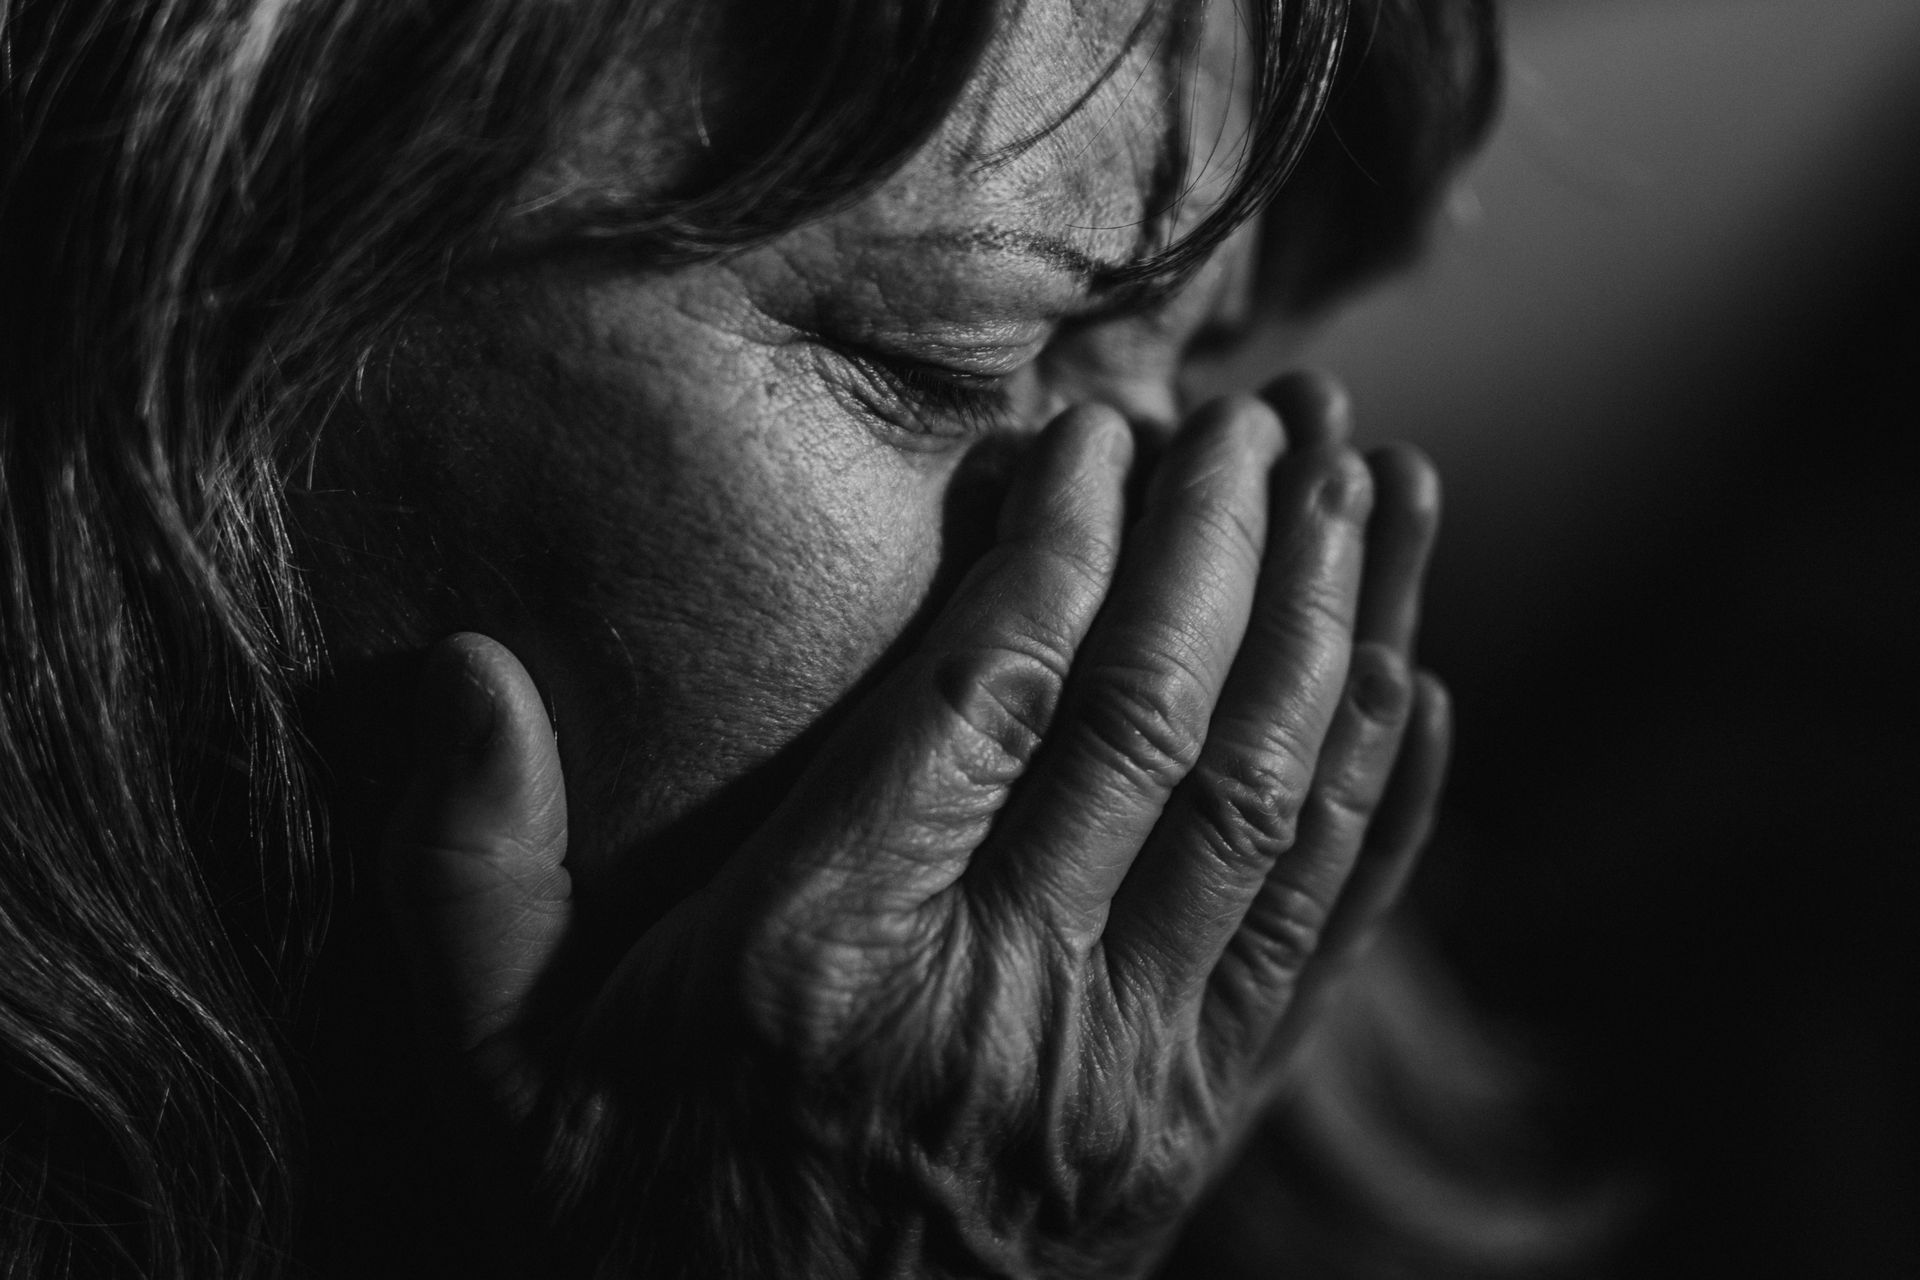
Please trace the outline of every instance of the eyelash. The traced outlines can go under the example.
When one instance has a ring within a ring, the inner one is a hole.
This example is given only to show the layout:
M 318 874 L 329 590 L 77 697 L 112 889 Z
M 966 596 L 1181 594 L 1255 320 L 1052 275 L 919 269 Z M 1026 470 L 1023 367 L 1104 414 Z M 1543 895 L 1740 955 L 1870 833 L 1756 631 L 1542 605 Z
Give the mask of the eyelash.
M 1014 421 L 1006 378 L 960 371 L 884 351 L 842 348 L 839 353 L 889 403 L 875 404 L 864 395 L 870 409 L 890 425 L 916 434 L 932 436 L 981 436 L 1005 429 Z

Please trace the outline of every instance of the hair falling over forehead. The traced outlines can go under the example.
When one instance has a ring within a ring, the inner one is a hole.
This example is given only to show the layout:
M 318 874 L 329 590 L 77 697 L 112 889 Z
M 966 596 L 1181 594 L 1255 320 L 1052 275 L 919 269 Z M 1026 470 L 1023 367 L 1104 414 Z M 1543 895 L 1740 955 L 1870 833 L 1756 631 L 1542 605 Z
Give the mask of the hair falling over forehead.
M 906 160 L 952 110 L 1013 0 L 60 0 L 0 0 L 0 827 L 0 1273 L 41 1275 L 248 1276 L 282 1271 L 295 1212 L 297 1108 L 276 1026 L 323 913 L 323 855 L 294 703 L 322 665 L 288 531 L 284 494 L 330 405 L 396 318 L 485 250 L 504 207 L 610 58 L 645 53 L 703 23 L 771 73 L 705 120 L 705 160 L 686 185 L 618 216 L 665 261 L 709 255 L 770 235 L 857 196 Z M 1141 278 L 1186 269 L 1255 209 L 1272 203 L 1273 275 L 1308 303 L 1405 249 L 1450 169 L 1483 131 L 1492 106 L 1492 22 L 1486 0 L 1239 0 L 1254 46 L 1255 127 L 1233 195 L 1182 243 L 1134 269 Z M 1329 110 L 1342 137 L 1312 130 Z

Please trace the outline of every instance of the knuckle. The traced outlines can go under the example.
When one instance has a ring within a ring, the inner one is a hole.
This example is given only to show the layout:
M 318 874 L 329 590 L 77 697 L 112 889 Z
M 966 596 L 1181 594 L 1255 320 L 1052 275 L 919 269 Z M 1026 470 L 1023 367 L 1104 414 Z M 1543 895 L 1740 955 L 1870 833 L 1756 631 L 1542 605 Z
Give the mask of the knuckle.
M 1315 509 L 1326 516 L 1364 521 L 1370 513 L 1374 498 L 1373 474 L 1358 454 L 1350 449 L 1342 448 L 1328 453 L 1311 486 L 1312 502 Z
M 1411 709 L 1414 693 L 1413 683 L 1404 659 L 1386 645 L 1370 641 L 1355 646 L 1351 659 L 1348 678 L 1348 700 L 1354 711 L 1362 720 L 1379 727 L 1399 727 Z
M 1052 719 L 1064 681 L 1065 662 L 1056 647 L 1038 640 L 1026 650 L 1006 648 L 968 650 L 944 655 L 935 668 L 935 686 L 944 705 L 960 724 L 964 740 L 962 756 L 969 774 L 976 782 L 1003 784 L 1018 776 L 1030 761 Z
M 1169 791 L 1190 772 L 1201 753 L 1208 710 L 1201 680 L 1185 663 L 1168 656 L 1154 662 L 1128 666 L 1110 665 L 1089 674 L 1087 693 L 1078 709 L 1084 726 L 1111 761 L 1146 786 Z
M 1297 751 L 1278 746 L 1256 752 L 1235 754 L 1227 762 L 1207 767 L 1192 796 L 1197 816 L 1209 833 L 1217 852 L 1230 866 L 1265 865 L 1293 846 L 1308 790 L 1308 774 Z
M 1244 923 L 1237 943 L 1242 949 L 1251 970 L 1268 977 L 1299 974 L 1317 950 L 1329 911 L 1318 896 L 1302 886 L 1273 880 L 1266 885 Z

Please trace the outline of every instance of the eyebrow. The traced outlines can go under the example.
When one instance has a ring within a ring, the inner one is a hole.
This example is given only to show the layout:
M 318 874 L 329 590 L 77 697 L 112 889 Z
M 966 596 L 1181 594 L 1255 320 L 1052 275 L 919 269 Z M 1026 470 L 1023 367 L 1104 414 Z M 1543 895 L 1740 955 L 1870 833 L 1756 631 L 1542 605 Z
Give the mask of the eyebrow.
M 1011 253 L 1038 260 L 1090 286 L 1123 264 L 1101 261 L 1062 238 L 1008 227 L 988 225 L 968 228 L 937 228 L 903 237 L 909 244 L 919 247 L 977 253 Z
M 1089 295 L 1102 300 L 1092 315 L 1157 305 L 1185 285 L 1184 274 L 1120 284 L 1120 278 L 1135 262 L 1100 259 L 1059 236 L 990 224 L 976 227 L 937 228 L 901 237 L 902 243 L 914 247 L 979 254 L 1009 254 L 1038 261 L 1076 280 Z

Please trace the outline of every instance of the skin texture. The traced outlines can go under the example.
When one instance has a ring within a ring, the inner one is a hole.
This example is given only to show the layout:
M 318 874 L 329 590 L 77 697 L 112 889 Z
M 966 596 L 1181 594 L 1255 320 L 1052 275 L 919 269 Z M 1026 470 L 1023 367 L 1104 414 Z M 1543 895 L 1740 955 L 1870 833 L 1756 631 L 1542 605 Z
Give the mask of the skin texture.
M 337 432 L 323 465 L 369 510 L 404 512 L 356 535 L 389 566 L 356 604 L 333 600 L 336 646 L 352 658 L 438 638 L 423 684 L 423 750 L 381 856 L 394 911 L 445 1072 L 476 1093 L 569 1254 L 538 1264 L 638 1274 L 1129 1275 L 1146 1268 L 1284 1078 L 1287 1053 L 1391 904 L 1426 833 L 1445 757 L 1445 696 L 1408 665 L 1438 488 L 1417 453 L 1353 454 L 1338 388 L 1307 377 L 1181 415 L 1176 378 L 1187 347 L 1244 312 L 1247 264 L 1236 240 L 1181 292 L 1146 309 L 1118 310 L 1031 243 L 1064 234 L 1077 252 L 1119 262 L 1199 219 L 1220 179 L 1201 144 L 1178 217 L 1154 216 L 1168 93 L 1144 51 L 1047 140 L 1007 159 L 1005 145 L 1063 111 L 1108 57 L 1131 13 L 1035 3 L 944 132 L 904 172 L 854 207 L 722 261 L 642 274 L 605 252 L 527 253 L 418 316 L 385 365 L 373 425 Z M 1195 138 L 1234 137 L 1233 30 L 1211 28 L 1193 85 Z M 630 102 L 545 172 L 590 176 L 656 113 Z M 925 378 L 991 396 L 928 396 Z
M 566 212 L 547 192 L 618 185 L 607 155 L 647 154 L 655 115 L 621 98 L 585 113 L 581 140 L 528 180 L 524 203 L 541 211 L 503 261 L 417 317 L 366 382 L 378 399 L 367 419 L 328 436 L 328 488 L 352 492 L 356 508 L 338 518 L 369 551 L 350 571 L 332 646 L 346 663 L 469 628 L 499 638 L 530 664 L 555 710 L 576 818 L 572 869 L 609 916 L 628 920 L 693 888 L 777 796 L 806 747 L 780 754 L 843 701 L 990 542 L 995 509 L 1018 457 L 1052 415 L 1083 398 L 1119 407 L 1156 453 L 1178 425 L 1177 377 L 1185 344 L 1212 323 L 1236 324 L 1245 310 L 1247 236 L 1167 307 L 1121 315 L 1048 260 L 1011 246 L 1044 235 L 1102 262 L 1126 261 L 1179 230 L 1148 204 L 1169 128 L 1151 39 L 1050 137 L 1008 159 L 1006 149 L 1067 112 L 1105 67 L 1133 19 L 1132 6 L 1035 5 L 953 120 L 906 171 L 860 205 L 743 254 L 671 272 L 632 271 L 613 248 L 577 246 L 553 232 Z M 1003 380 L 1005 407 L 972 421 L 884 385 L 866 365 L 876 357 L 945 366 L 970 381 Z M 1217 27 L 1193 132 L 1224 139 L 1176 221 L 1190 227 L 1228 173 L 1233 45 Z M 396 541 L 423 579 L 374 594 L 364 584 L 393 579 Z M 370 537 L 358 530 L 396 510 L 409 513 Z

